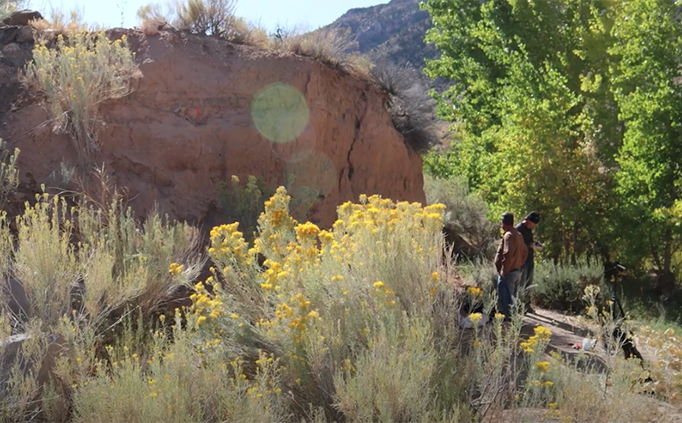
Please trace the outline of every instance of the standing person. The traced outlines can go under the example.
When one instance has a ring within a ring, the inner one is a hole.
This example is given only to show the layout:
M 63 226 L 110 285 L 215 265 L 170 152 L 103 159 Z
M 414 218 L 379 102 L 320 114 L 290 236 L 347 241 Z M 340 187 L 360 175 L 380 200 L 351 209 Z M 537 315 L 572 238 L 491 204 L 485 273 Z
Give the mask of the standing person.
M 522 269 L 519 287 L 519 297 L 523 304 L 527 312 L 533 313 L 534 311 L 531 306 L 529 288 L 533 283 L 534 273 L 534 248 L 542 248 L 541 244 L 534 242 L 532 231 L 540 221 L 540 214 L 534 211 L 526 215 L 523 221 L 516 226 L 517 231 L 521 234 L 528 251 L 527 257 Z
M 521 275 L 521 269 L 525 262 L 528 254 L 528 250 L 524 244 L 523 237 L 514 227 L 514 219 L 513 214 L 509 212 L 504 212 L 501 217 L 501 226 L 504 231 L 504 233 L 495 257 L 495 264 L 498 275 L 497 291 L 498 295 L 498 311 L 505 316 L 504 321 L 511 321 L 511 310 L 516 287 L 518 285 Z

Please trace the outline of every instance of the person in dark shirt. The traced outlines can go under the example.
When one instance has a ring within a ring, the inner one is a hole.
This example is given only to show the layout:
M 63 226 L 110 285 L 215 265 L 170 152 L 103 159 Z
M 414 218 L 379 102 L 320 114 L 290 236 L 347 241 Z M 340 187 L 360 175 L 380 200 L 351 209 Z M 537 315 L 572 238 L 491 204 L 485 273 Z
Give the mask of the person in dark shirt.
M 523 266 L 518 290 L 520 298 L 527 312 L 535 312 L 531 307 L 529 289 L 533 282 L 534 272 L 534 249 L 542 248 L 542 245 L 534 241 L 532 231 L 540 221 L 540 214 L 534 211 L 532 211 L 525 217 L 523 221 L 516 226 L 517 231 L 522 235 L 525 244 L 528 250 L 527 258 Z

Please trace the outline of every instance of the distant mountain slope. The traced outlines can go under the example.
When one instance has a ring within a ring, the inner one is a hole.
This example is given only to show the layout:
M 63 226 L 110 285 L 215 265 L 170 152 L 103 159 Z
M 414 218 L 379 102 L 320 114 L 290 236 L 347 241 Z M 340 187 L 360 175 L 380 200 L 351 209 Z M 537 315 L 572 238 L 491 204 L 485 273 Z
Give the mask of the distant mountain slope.
M 366 54 L 376 63 L 386 60 L 398 64 L 407 64 L 418 71 L 423 76 L 423 80 L 428 86 L 442 89 L 448 84 L 444 81 L 432 81 L 423 74 L 424 58 L 433 59 L 438 57 L 438 52 L 434 46 L 425 44 L 423 40 L 426 32 L 431 26 L 431 21 L 428 13 L 419 9 L 419 0 L 393 0 L 388 3 L 365 8 L 351 9 L 326 28 L 331 29 L 339 29 L 348 28 L 357 42 L 360 53 Z

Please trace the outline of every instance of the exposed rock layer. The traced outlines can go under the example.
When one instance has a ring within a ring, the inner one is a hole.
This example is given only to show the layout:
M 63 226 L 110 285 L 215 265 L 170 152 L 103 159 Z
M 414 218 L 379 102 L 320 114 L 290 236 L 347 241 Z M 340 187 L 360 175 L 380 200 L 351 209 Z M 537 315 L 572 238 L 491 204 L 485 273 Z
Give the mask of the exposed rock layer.
M 392 127 L 390 118 L 384 107 L 385 95 L 371 85 L 310 59 L 286 53 L 266 51 L 231 44 L 214 38 L 190 36 L 171 31 L 148 37 L 138 32 L 127 31 L 131 46 L 136 51 L 143 77 L 135 82 L 135 91 L 123 99 L 105 102 L 100 106 L 102 125 L 99 138 L 102 149 L 95 161 L 110 171 L 116 184 L 127 189 L 130 206 L 139 214 L 145 215 L 157 204 L 160 211 L 174 218 L 201 224 L 206 228 L 221 221 L 222 213 L 218 199 L 218 183 L 229 182 L 231 175 L 254 175 L 274 184 L 288 184 L 294 196 L 300 192 L 316 194 L 307 218 L 327 228 L 336 220 L 336 207 L 344 201 L 357 199 L 360 194 L 378 194 L 395 200 L 424 201 L 421 158 L 406 146 L 401 135 Z M 0 136 L 21 150 L 19 164 L 23 192 L 30 194 L 43 183 L 50 185 L 62 162 L 72 165 L 79 164 L 78 154 L 67 136 L 54 134 L 47 123 L 48 116 L 38 101 L 17 101 L 17 85 L 4 81 L 3 96 L 0 102 Z M 291 114 L 292 98 L 267 98 L 262 90 L 273 84 L 287 88 L 276 93 L 301 93 L 309 113 L 307 121 L 304 112 Z M 292 120 L 302 121 L 301 132 L 295 139 L 282 141 L 277 131 L 287 132 Z M 254 98 L 266 99 L 266 110 L 254 110 L 266 121 L 258 130 L 253 118 Z M 111 37 L 119 37 L 122 32 L 111 31 Z M 31 47 L 23 45 L 23 53 Z M 5 75 L 12 75 L 5 66 Z

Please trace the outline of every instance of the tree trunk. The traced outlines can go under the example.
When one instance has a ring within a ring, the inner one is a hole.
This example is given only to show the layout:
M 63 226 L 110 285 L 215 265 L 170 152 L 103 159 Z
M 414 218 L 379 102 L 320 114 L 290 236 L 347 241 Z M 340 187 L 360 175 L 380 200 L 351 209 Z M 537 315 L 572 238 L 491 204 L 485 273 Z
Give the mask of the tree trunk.
M 675 276 L 672 271 L 672 245 L 673 241 L 672 230 L 667 229 L 664 234 L 663 257 L 662 265 L 659 271 L 657 287 L 661 295 L 668 295 L 675 289 Z

